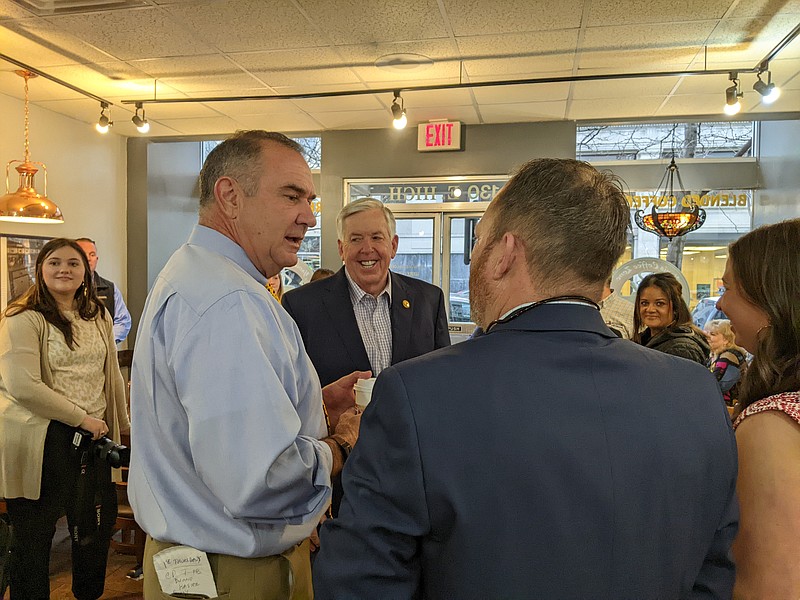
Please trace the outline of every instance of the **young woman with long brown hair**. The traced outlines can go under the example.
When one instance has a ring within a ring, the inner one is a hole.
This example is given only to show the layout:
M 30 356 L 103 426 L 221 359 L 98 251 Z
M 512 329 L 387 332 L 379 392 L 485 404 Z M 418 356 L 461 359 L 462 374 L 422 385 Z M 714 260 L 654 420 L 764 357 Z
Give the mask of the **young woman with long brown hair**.
M 116 493 L 110 465 L 94 453 L 90 440 L 106 436 L 119 443 L 121 432 L 129 428 L 124 385 L 117 361 L 111 318 L 96 296 L 86 256 L 74 240 L 59 238 L 46 243 L 37 258 L 35 284 L 20 298 L 9 304 L 0 321 L 0 496 L 5 498 L 14 533 L 10 565 L 11 599 L 49 598 L 48 572 L 50 547 L 58 518 L 66 513 L 72 539 L 73 593 L 80 600 L 94 600 L 102 596 L 109 543 L 116 516 Z
M 756 229 L 731 244 L 723 280 L 726 290 L 717 305 L 730 319 L 737 343 L 755 356 L 740 385 L 740 412 L 734 424 L 739 454 L 738 491 L 741 511 L 740 530 L 733 547 L 738 570 L 734 598 L 796 599 L 800 597 L 800 570 L 797 565 L 800 554 L 800 218 Z

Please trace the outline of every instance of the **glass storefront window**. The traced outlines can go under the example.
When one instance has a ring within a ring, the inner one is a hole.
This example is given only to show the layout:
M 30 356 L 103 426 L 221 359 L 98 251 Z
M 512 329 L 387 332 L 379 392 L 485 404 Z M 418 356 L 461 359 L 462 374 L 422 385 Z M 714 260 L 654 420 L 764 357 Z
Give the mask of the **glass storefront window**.
M 697 230 L 677 239 L 683 246 L 680 268 L 689 283 L 691 300 L 690 309 L 694 309 L 702 299 L 718 297 L 723 290 L 721 280 L 727 256 L 727 246 L 752 229 L 753 190 L 712 190 L 701 194 L 689 194 L 675 199 L 672 204 L 681 205 L 693 201 L 706 211 L 706 222 Z M 633 258 L 652 256 L 667 260 L 668 240 L 644 231 L 633 225 L 633 240 L 624 257 Z M 654 192 L 631 192 L 627 197 L 631 210 L 631 219 L 637 209 L 647 213 L 652 209 L 653 202 L 665 205 L 658 210 L 664 211 L 669 201 L 665 198 L 657 198 Z M 630 294 L 629 289 L 622 294 Z
M 411 180 L 403 180 L 359 182 L 348 182 L 347 195 L 351 201 L 364 197 L 376 198 L 387 204 L 425 204 L 490 202 L 509 178 L 503 176 L 481 178 L 475 177 L 429 178 L 418 178 Z

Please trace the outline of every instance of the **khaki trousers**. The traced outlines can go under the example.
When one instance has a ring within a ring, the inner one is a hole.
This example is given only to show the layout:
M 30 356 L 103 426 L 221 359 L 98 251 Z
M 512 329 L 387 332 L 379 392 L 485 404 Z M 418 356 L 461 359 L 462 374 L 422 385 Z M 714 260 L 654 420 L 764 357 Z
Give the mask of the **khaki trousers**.
M 255 558 L 243 558 L 226 555 L 208 553 L 208 558 L 215 581 L 220 600 L 313 600 L 313 593 L 309 549 L 309 542 L 306 540 L 300 544 L 292 547 L 280 555 Z M 158 600 L 175 598 L 162 592 L 153 563 L 153 556 L 162 550 L 178 545 L 159 541 L 147 536 L 143 568 L 144 576 L 144 600 Z

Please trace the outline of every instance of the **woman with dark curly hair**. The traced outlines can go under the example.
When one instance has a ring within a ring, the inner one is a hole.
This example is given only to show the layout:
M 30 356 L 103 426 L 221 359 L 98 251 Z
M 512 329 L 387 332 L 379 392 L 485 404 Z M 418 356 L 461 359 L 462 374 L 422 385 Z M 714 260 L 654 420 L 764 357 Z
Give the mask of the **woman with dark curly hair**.
M 729 246 L 729 257 L 723 278 L 726 290 L 717 305 L 729 317 L 738 344 L 755 356 L 740 385 L 740 411 L 734 423 L 739 454 L 738 492 L 741 512 L 740 529 L 733 548 L 738 570 L 734 598 L 800 599 L 800 570 L 797 565 L 800 554 L 800 218 L 756 229 Z
M 654 273 L 644 278 L 637 289 L 634 316 L 634 341 L 642 345 L 673 355 L 689 359 L 704 365 L 708 360 L 710 348 L 703 332 L 694 326 L 687 306 L 682 297 L 682 286 L 671 273 Z
M 72 541 L 73 593 L 80 600 L 94 600 L 102 596 L 110 537 L 117 512 L 115 484 L 110 465 L 92 451 L 91 440 L 106 436 L 119 443 L 121 432 L 129 428 L 124 385 L 117 361 L 112 319 L 96 296 L 86 255 L 74 240 L 59 238 L 46 243 L 37 257 L 35 283 L 23 296 L 10 304 L 0 319 L 0 495 L 5 498 L 14 534 L 9 570 L 12 599 L 49 598 L 49 553 L 57 519 L 66 513 Z

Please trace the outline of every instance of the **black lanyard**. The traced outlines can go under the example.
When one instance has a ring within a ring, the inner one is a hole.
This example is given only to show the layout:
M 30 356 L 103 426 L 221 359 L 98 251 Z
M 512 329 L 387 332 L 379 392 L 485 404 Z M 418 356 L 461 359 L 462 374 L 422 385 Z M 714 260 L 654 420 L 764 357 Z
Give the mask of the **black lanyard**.
M 567 302 L 585 305 L 593 307 L 598 310 L 600 309 L 599 305 L 595 302 L 583 296 L 571 295 L 564 295 L 541 300 L 519 308 L 513 311 L 503 318 L 492 321 L 486 328 L 486 333 L 489 333 L 494 326 L 501 324 L 505 324 L 515 319 L 526 312 L 537 307 L 548 304 Z

